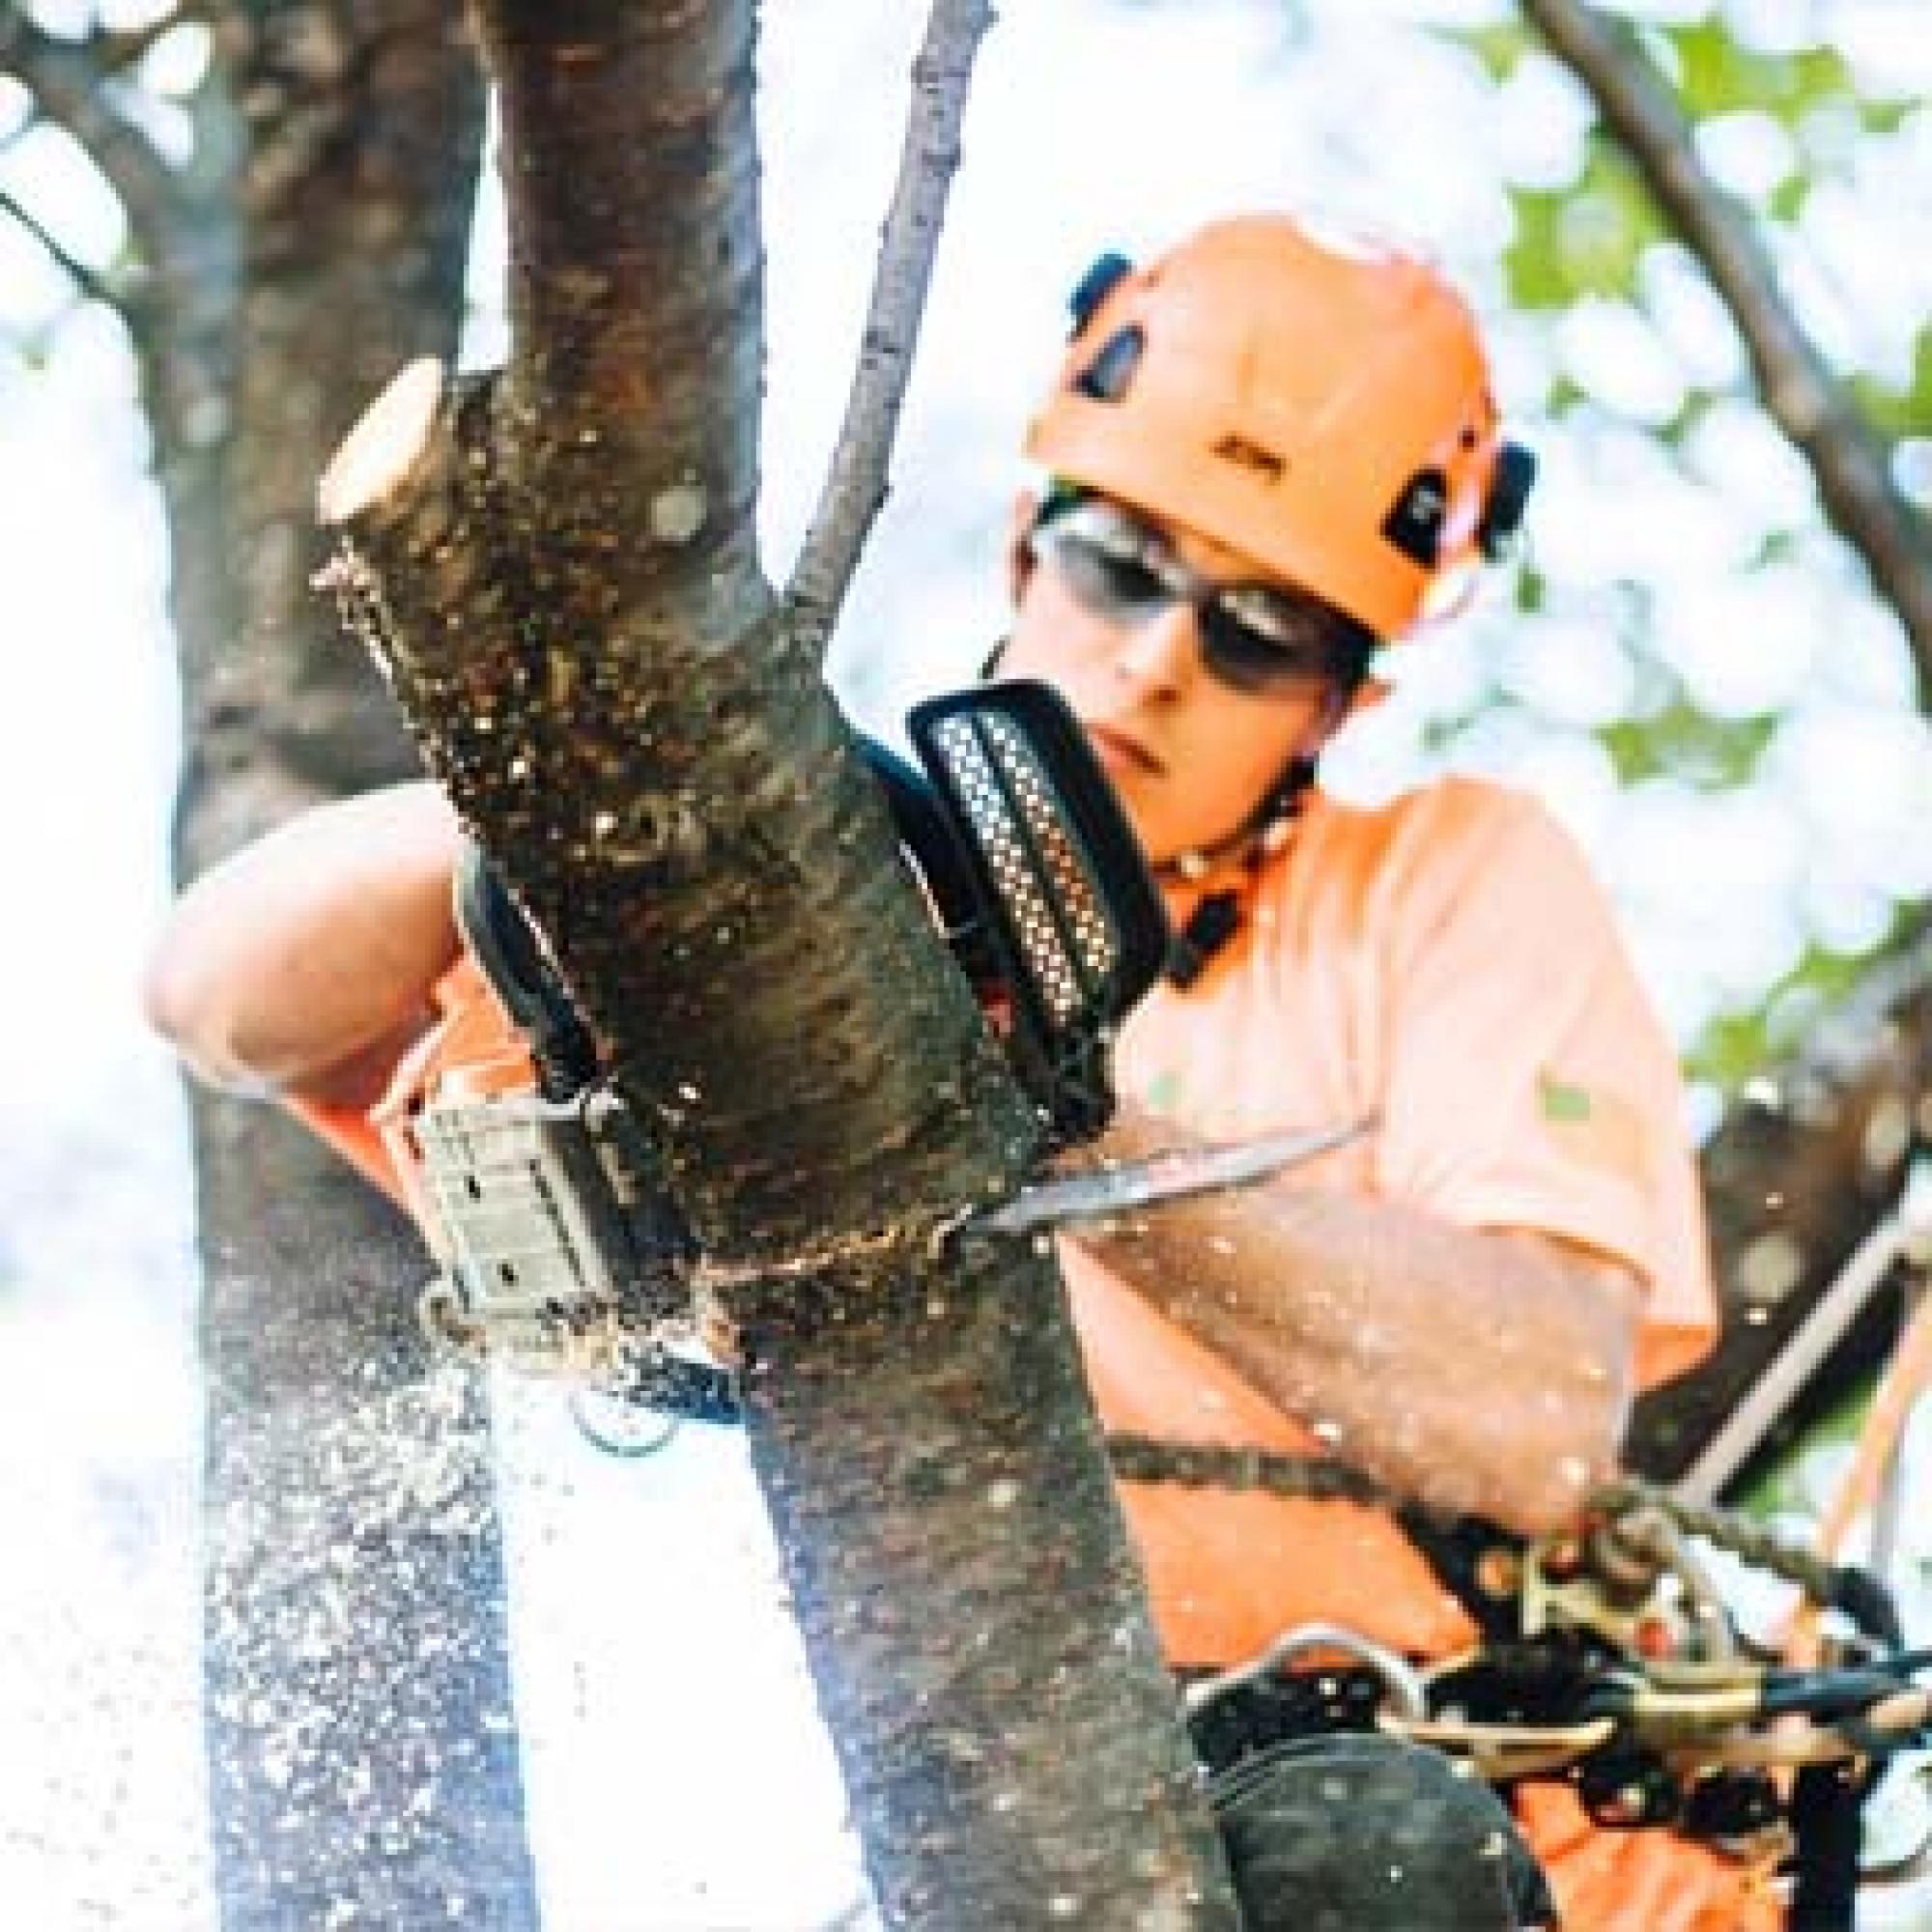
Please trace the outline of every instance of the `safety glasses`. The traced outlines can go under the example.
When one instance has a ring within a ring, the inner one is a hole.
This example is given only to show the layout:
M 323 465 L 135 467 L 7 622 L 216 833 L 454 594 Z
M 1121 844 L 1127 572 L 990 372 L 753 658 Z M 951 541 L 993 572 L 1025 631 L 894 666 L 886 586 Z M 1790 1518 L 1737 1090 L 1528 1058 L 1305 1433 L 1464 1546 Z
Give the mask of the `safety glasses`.
M 1081 606 L 1094 616 L 1131 628 L 1147 624 L 1176 603 L 1186 603 L 1195 613 L 1205 666 L 1220 682 L 1240 693 L 1257 695 L 1289 694 L 1357 672 L 1368 639 L 1346 615 L 1307 594 L 1265 583 L 1218 584 L 1181 561 L 1166 535 L 1122 506 L 1096 498 L 1082 498 L 1064 510 L 1050 511 L 1035 527 L 1032 540 L 1036 554 L 1051 563 Z

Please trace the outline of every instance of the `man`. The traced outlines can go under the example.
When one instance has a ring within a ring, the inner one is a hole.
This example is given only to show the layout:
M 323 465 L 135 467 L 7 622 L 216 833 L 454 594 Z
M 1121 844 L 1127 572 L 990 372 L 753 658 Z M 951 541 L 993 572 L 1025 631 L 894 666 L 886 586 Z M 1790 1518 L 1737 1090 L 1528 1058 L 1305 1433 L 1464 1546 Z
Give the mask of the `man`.
M 1374 1132 L 1279 1186 L 1178 1208 L 1065 1244 L 1064 1261 L 1097 1404 L 1110 1428 L 1173 1438 L 1333 1453 L 1418 1502 L 1538 1534 L 1566 1524 L 1613 1460 L 1634 1388 L 1688 1365 L 1711 1338 L 1714 1307 L 1674 1062 L 1577 851 L 1530 800 L 1468 780 L 1435 784 L 1371 812 L 1344 808 L 1313 785 L 1315 760 L 1353 708 L 1374 696 L 1369 658 L 1455 606 L 1515 527 L 1528 464 L 1501 439 L 1480 339 L 1463 301 L 1423 262 L 1262 215 L 1211 225 L 1141 272 L 1110 257 L 1078 292 L 1074 342 L 1028 441 L 1048 481 L 1017 505 L 1010 564 L 1016 613 L 998 668 L 1056 685 L 1083 723 L 1159 872 L 1180 940 L 1173 971 L 1120 1036 L 1113 1152 L 1367 1118 Z M 154 961 L 150 1012 L 206 1077 L 268 1086 L 385 1179 L 365 1115 L 438 1016 L 437 987 L 460 959 L 449 891 L 460 833 L 439 792 L 415 785 L 324 809 L 231 861 L 186 894 Z M 1412 1660 L 1443 1658 L 1471 1640 L 1464 1610 L 1390 1516 L 1365 1505 L 1134 1483 L 1123 1493 L 1171 1662 L 1190 1673 L 1243 1662 L 1289 1627 L 1323 1621 Z M 1741 1866 L 1661 1832 L 1595 1833 L 1562 1789 L 1535 1788 L 1520 1803 L 1570 1927 L 1723 1928 L 1777 1922 Z M 1336 1924 L 1516 1923 L 1500 1880 L 1457 1918 L 1455 1851 L 1435 1870 L 1433 1917 L 1410 1892 L 1335 1906 Z M 1327 1786 L 1389 1816 L 1425 1802 L 1412 1752 L 1389 1776 L 1344 1751 L 1324 1758 Z M 483 1044 L 504 1033 L 471 978 L 454 1022 Z M 1250 1777 L 1225 1806 L 1236 1855 L 1245 1806 L 1269 1809 Z M 1318 1919 L 1291 1856 L 1281 1884 Z

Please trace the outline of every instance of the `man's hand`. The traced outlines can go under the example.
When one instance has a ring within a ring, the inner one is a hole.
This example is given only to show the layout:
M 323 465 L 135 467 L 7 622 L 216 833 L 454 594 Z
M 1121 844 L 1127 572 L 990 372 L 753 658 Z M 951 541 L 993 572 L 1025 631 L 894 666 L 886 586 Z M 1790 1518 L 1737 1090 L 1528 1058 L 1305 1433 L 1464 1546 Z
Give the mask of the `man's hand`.
M 436 786 L 416 782 L 317 808 L 214 867 L 182 895 L 165 925 L 147 971 L 143 996 L 149 1020 L 206 1080 L 244 1090 L 266 1088 L 339 1104 L 365 1105 L 381 1094 L 395 1059 L 431 1017 L 430 991 L 460 953 L 452 904 L 452 876 L 461 835 L 454 813 Z

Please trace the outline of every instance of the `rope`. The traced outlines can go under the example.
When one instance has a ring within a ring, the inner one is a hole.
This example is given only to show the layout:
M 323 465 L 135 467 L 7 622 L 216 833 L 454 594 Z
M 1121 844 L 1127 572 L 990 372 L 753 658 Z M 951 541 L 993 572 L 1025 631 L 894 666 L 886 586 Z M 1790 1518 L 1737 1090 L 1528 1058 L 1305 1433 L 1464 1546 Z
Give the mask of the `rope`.
M 1261 1492 L 1290 1499 L 1392 1505 L 1399 1500 L 1394 1492 L 1361 1470 L 1329 1458 L 1298 1455 L 1254 1447 L 1174 1441 L 1128 1433 L 1110 1433 L 1104 1437 L 1107 1454 L 1117 1480 L 1240 1492 Z
M 1747 1516 L 1682 1496 L 1666 1489 L 1627 1477 L 1608 1482 L 1593 1498 L 1593 1506 L 1616 1516 L 1645 1508 L 1658 1510 L 1676 1527 L 1794 1585 L 1821 1608 L 1836 1606 L 1841 1597 L 1841 1577 L 1837 1566 L 1818 1551 L 1788 1541 Z
M 1351 1502 L 1399 1507 L 1404 1499 L 1389 1486 L 1363 1471 L 1330 1458 L 1252 1447 L 1174 1441 L 1133 1434 L 1109 1435 L 1105 1441 L 1115 1474 L 1120 1480 L 1264 1492 L 1287 1499 Z M 1790 1583 L 1822 1607 L 1836 1606 L 1842 1594 L 1841 1573 L 1833 1563 L 1740 1514 L 1685 1498 L 1634 1477 L 1622 1477 L 1605 1484 L 1591 1496 L 1587 1508 L 1614 1520 L 1654 1509 L 1676 1527 Z

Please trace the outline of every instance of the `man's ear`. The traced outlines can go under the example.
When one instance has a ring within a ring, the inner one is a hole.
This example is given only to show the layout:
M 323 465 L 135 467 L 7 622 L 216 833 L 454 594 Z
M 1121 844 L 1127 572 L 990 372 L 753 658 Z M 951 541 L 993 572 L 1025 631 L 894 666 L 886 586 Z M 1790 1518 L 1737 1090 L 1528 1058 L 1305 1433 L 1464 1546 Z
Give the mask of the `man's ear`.
M 1038 494 L 1031 489 L 1021 489 L 1016 495 L 1009 513 L 1008 538 L 1008 572 L 1010 602 L 1017 609 L 1037 563 L 1030 537 L 1041 503 Z
M 1330 689 L 1307 724 L 1294 754 L 1296 759 L 1312 768 L 1331 739 L 1352 713 L 1360 692 L 1358 687 L 1351 690 Z

